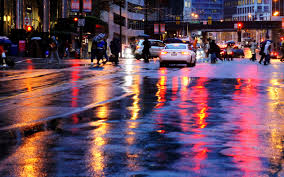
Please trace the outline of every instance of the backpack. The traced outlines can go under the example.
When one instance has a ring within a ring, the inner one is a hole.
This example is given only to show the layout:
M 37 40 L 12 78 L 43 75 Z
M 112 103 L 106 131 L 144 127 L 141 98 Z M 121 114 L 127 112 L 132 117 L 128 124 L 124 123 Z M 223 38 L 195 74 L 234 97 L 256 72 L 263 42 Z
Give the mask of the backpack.
M 101 41 L 97 43 L 97 48 L 99 48 L 104 49 L 105 43 L 104 41 Z

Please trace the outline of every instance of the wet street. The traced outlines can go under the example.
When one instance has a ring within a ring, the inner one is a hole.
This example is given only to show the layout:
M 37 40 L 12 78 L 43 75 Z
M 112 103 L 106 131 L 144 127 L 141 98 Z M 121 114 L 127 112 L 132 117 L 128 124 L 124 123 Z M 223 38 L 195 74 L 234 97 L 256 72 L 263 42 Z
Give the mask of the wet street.
M 86 60 L 67 60 L 61 65 L 47 65 L 41 60 L 20 60 L 14 69 L 0 71 L 0 176 L 23 177 L 54 176 L 81 176 L 142 177 L 146 176 L 169 177 L 208 176 L 212 177 L 229 176 L 284 176 L 284 163 L 284 64 L 273 60 L 271 65 L 266 66 L 244 59 L 237 59 L 231 62 L 226 61 L 215 64 L 206 63 L 197 63 L 196 67 L 173 66 L 160 68 L 158 60 L 153 60 L 149 63 L 132 59 L 122 59 L 118 67 L 108 64 L 92 68 L 87 65 L 90 61 Z

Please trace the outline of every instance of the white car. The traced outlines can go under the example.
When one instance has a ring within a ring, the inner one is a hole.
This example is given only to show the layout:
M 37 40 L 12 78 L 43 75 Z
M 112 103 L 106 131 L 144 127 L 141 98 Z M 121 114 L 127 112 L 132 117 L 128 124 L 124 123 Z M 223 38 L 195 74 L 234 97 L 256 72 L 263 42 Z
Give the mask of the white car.
M 159 57 L 161 51 L 164 49 L 165 45 L 162 41 L 153 39 L 149 39 L 149 41 L 151 45 L 150 51 L 150 55 L 151 59 L 153 57 Z M 135 54 L 134 54 L 136 59 L 141 59 L 142 57 L 142 52 L 144 47 L 143 44 L 144 40 L 142 39 L 140 40 L 139 40 L 136 46 Z
M 188 44 L 176 43 L 172 43 L 170 44 L 166 44 L 165 49 L 161 51 L 159 58 L 160 58 L 160 65 L 161 67 L 166 66 L 171 63 L 176 64 L 187 64 L 187 66 L 195 66 L 196 64 L 196 53 L 189 49 L 189 48 Z

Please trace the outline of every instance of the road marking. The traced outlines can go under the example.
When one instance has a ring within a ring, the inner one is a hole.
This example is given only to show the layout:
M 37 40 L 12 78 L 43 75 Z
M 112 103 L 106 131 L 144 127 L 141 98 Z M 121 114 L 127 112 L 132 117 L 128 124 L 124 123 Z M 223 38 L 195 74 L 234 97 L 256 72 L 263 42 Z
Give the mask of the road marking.
M 48 117 L 33 121 L 24 123 L 20 123 L 4 127 L 0 128 L 0 131 L 6 131 L 12 129 L 19 128 L 27 126 L 29 126 L 56 119 L 59 119 L 68 118 L 68 116 L 72 116 L 71 115 L 80 113 L 99 106 L 102 105 L 116 101 L 120 100 L 124 98 L 133 96 L 136 94 L 130 93 L 126 93 L 122 95 L 115 97 L 114 98 L 99 102 L 90 104 L 83 107 L 75 108 L 73 109 L 75 110 L 65 113 L 56 115 Z

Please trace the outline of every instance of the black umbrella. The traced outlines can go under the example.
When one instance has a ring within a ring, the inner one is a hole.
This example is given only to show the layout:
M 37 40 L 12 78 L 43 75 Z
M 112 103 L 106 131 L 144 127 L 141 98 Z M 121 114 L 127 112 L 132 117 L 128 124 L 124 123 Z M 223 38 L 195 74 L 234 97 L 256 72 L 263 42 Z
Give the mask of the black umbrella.
M 230 40 L 230 41 L 225 42 L 228 44 L 235 44 L 235 41 Z
M 165 40 L 164 43 L 182 43 L 184 42 L 180 39 L 176 38 L 169 38 Z
M 145 34 L 141 34 L 137 37 L 144 38 L 149 38 L 151 36 L 146 34 Z

